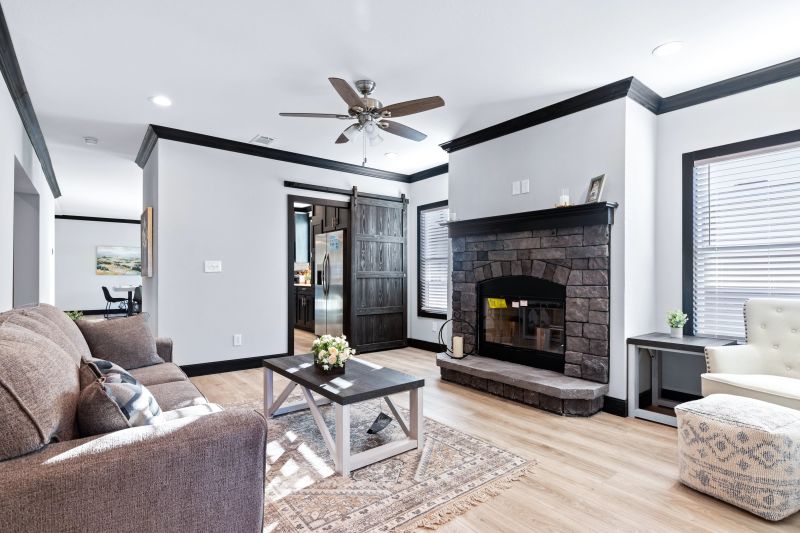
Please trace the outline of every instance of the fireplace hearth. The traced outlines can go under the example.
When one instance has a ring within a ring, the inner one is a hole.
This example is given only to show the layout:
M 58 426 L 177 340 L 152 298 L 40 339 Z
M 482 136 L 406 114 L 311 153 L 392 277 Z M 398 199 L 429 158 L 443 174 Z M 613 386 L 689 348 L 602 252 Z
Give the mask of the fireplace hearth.
M 478 354 L 485 356 L 563 373 L 566 340 L 565 329 L 565 312 L 566 286 L 531 276 L 507 276 L 484 281 L 478 284 L 479 319 L 478 338 Z

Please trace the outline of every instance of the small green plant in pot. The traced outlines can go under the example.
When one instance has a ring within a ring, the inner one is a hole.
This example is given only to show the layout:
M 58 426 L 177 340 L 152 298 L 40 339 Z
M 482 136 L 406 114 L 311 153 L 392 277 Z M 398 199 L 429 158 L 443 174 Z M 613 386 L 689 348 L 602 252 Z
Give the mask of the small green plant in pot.
M 65 311 L 68 317 L 74 321 L 79 319 L 83 317 L 83 312 L 81 311 L 76 311 L 72 310 L 74 311 Z
M 688 320 L 688 316 L 681 310 L 674 310 L 667 313 L 667 322 L 671 330 L 669 335 L 674 338 L 683 338 L 683 328 Z

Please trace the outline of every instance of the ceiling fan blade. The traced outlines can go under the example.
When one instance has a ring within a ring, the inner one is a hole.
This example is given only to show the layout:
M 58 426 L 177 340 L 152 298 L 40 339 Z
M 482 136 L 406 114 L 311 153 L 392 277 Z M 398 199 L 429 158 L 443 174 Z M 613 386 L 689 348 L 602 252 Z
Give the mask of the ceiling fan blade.
M 363 104 L 359 96 L 348 82 L 342 79 L 331 77 L 329 80 L 337 92 L 348 105 L 350 107 L 363 107 Z
M 279 113 L 280 116 L 289 117 L 295 117 L 318 118 L 325 118 L 348 119 L 353 118 L 349 115 L 337 114 L 315 113 L 283 113 Z
M 335 144 L 343 144 L 348 142 L 354 134 L 354 133 L 358 131 L 359 125 L 357 124 L 352 124 L 346 128 L 340 136 L 336 139 Z
M 433 96 L 394 104 L 384 107 L 380 110 L 382 114 L 389 112 L 391 114 L 385 118 L 396 118 L 434 109 L 445 105 L 444 100 L 438 96 Z
M 425 139 L 427 135 L 407 126 L 396 122 L 382 121 L 381 123 L 381 128 L 390 133 L 412 140 L 419 142 Z

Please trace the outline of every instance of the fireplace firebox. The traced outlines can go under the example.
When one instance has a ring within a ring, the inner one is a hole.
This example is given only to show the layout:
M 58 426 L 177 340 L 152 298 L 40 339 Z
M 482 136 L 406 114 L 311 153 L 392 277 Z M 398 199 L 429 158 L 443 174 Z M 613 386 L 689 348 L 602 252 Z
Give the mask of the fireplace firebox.
M 487 280 L 478 284 L 479 327 L 478 332 L 478 354 L 485 356 L 563 373 L 565 364 L 565 314 L 566 286 L 533 276 L 508 276 Z

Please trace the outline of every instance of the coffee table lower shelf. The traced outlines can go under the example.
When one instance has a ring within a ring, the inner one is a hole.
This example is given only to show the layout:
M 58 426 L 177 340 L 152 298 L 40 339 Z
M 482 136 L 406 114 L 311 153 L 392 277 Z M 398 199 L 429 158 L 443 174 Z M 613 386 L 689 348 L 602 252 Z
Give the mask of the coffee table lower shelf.
M 405 422 L 389 396 L 383 396 L 395 419 L 406 436 L 404 439 L 392 442 L 354 454 L 350 450 L 350 404 L 343 405 L 327 398 L 314 399 L 312 391 L 292 380 L 276 399 L 274 395 L 273 370 L 264 367 L 264 414 L 270 418 L 293 412 L 309 409 L 327 447 L 334 459 L 335 470 L 339 475 L 348 476 L 352 471 L 419 447 L 424 441 L 423 392 L 422 386 L 409 390 L 410 421 Z M 331 434 L 318 407 L 331 403 L 335 406 L 335 438 Z M 305 401 L 289 405 L 283 405 L 295 388 L 299 386 Z

